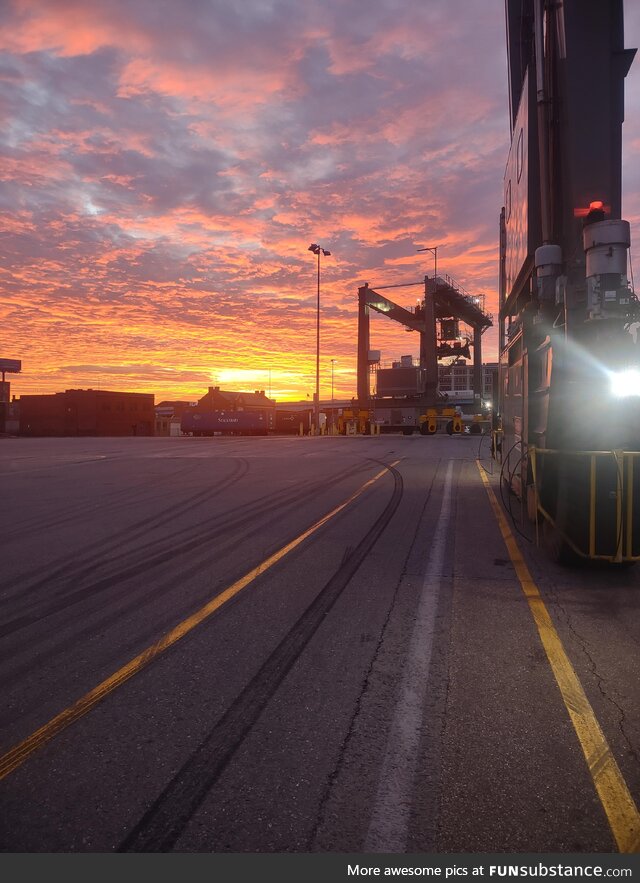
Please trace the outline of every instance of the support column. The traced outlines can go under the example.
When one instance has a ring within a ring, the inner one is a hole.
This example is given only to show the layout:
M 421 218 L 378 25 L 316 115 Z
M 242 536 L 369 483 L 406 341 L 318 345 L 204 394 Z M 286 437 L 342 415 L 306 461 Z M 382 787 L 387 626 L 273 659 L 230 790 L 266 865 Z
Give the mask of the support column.
M 368 302 L 369 286 L 367 282 L 358 291 L 358 334 L 357 357 L 357 395 L 359 406 L 368 409 L 370 396 L 369 377 L 370 322 Z
M 430 405 L 436 404 L 438 381 L 438 371 L 436 333 L 435 300 L 437 283 L 434 279 L 434 290 L 430 294 L 428 290 L 428 280 L 425 275 L 424 292 L 424 330 L 420 332 L 420 365 L 425 374 L 425 397 Z
M 483 382 L 482 359 L 482 346 L 481 344 L 482 330 L 478 324 L 473 327 L 474 368 L 473 375 L 474 403 L 480 405 L 483 397 Z M 474 398 L 477 394 L 481 397 L 478 399 Z

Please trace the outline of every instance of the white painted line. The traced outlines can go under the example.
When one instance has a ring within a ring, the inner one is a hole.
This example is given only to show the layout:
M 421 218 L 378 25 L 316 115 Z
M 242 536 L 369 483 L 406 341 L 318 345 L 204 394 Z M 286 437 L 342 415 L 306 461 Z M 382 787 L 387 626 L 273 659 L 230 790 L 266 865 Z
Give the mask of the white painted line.
M 415 623 L 404 667 L 397 703 L 389 733 L 374 807 L 364 846 L 365 853 L 405 853 L 407 844 L 408 827 L 422 731 L 426 689 L 432 653 L 433 639 L 451 511 L 453 461 L 449 461 L 445 479 L 441 509 L 435 529 L 423 582 Z

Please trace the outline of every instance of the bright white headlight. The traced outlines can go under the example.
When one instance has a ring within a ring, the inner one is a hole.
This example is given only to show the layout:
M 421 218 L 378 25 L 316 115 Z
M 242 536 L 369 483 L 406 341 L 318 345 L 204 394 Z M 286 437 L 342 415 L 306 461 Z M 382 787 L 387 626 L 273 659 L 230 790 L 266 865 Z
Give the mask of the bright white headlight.
M 617 372 L 611 372 L 610 377 L 612 394 L 617 397 L 640 396 L 640 371 L 633 369 L 629 369 Z

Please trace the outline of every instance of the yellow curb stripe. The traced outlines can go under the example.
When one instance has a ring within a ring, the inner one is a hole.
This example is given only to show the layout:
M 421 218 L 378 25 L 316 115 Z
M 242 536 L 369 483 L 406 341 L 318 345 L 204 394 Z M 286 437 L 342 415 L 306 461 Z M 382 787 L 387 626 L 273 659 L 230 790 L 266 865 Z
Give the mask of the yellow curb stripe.
M 290 542 L 263 561 L 196 611 L 102 682 L 6 753 L 0 759 L 0 780 L 21 766 L 31 755 L 64 729 L 84 715 L 108 695 L 144 668 L 166 650 L 184 637 L 262 574 L 272 567 L 343 510 L 352 503 L 400 461 L 396 460 L 365 483 L 347 499 Z
M 480 464 L 476 462 L 517 576 L 527 600 L 550 665 L 584 754 L 588 768 L 620 853 L 635 853 L 640 851 L 640 814 L 574 669 L 568 657 L 537 587 L 526 565 L 493 490 Z

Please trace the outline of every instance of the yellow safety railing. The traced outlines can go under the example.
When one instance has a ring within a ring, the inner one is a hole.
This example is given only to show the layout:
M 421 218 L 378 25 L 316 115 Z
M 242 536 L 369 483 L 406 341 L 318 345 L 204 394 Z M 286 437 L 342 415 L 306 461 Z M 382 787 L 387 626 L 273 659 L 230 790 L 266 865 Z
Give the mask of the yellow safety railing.
M 603 451 L 563 451 L 539 448 L 529 446 L 528 453 L 531 466 L 535 509 L 560 532 L 561 536 L 578 555 L 593 559 L 602 559 L 616 562 L 640 560 L 640 554 L 633 554 L 634 501 L 634 475 L 635 463 L 640 456 L 640 452 L 619 450 Z M 555 457 L 585 459 L 588 464 L 588 511 L 589 515 L 587 548 L 581 548 L 563 531 L 559 529 L 553 517 L 541 504 L 538 486 L 540 460 Z M 599 464 L 612 458 L 615 464 L 615 487 L 610 486 L 607 492 L 610 498 L 615 494 L 615 551 L 611 554 L 603 554 L 597 551 L 598 495 Z M 640 507 L 640 486 L 638 492 L 638 503 Z M 640 539 L 638 545 L 640 553 Z

